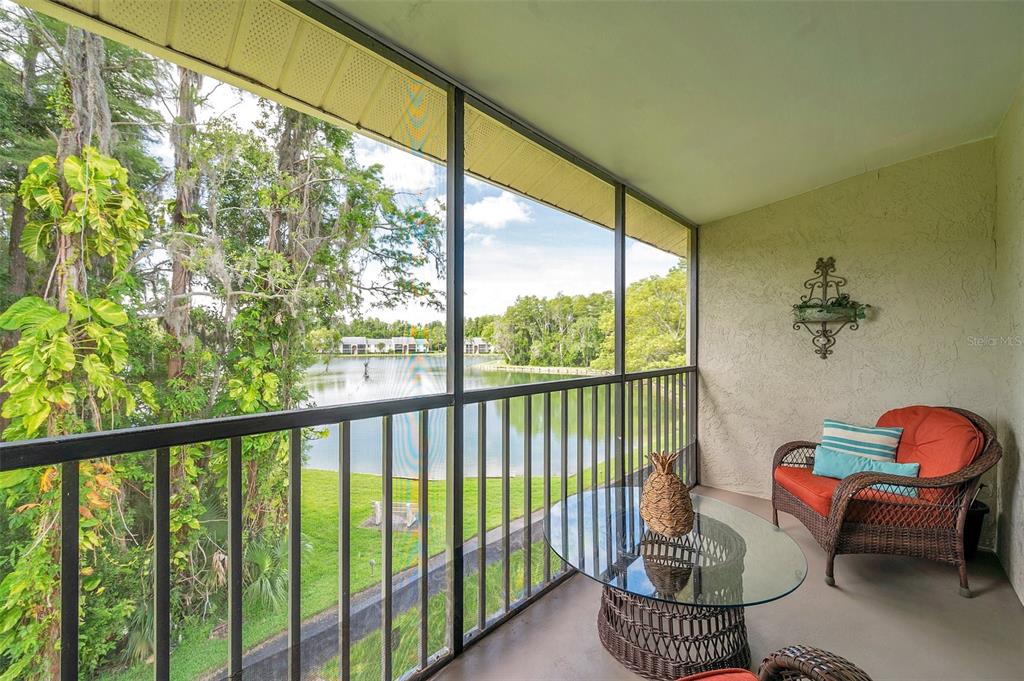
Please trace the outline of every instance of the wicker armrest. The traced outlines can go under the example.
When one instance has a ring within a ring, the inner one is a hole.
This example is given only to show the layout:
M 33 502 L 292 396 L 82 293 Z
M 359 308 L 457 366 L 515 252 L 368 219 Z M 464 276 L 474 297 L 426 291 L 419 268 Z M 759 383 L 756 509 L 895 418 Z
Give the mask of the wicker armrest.
M 807 646 L 796 645 L 784 648 L 773 653 L 763 660 L 758 676 L 760 681 L 790 681 L 801 678 L 813 681 L 872 681 L 865 672 L 849 661 L 830 652 Z
M 939 477 L 919 478 L 871 472 L 856 473 L 841 480 L 833 493 L 830 517 L 833 523 L 841 523 L 845 517 L 850 504 L 859 493 L 872 487 L 879 486 L 876 490 L 872 490 L 873 498 L 878 501 L 904 502 L 908 499 L 895 488 L 935 489 L 959 487 L 972 481 L 977 476 L 969 477 L 964 475 L 965 469 L 954 474 Z M 916 507 L 947 508 L 958 505 L 962 495 L 958 494 L 954 496 L 928 501 L 919 496 L 913 499 Z
M 793 441 L 780 446 L 776 451 L 774 455 L 772 470 L 783 465 L 797 467 L 813 467 L 814 456 L 813 452 L 819 443 L 808 441 Z M 810 450 L 809 454 L 803 450 Z

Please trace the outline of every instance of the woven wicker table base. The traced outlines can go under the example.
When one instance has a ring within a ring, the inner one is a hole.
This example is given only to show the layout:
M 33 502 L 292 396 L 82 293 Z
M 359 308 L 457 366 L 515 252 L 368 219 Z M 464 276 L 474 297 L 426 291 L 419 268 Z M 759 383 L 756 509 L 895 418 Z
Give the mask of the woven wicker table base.
M 627 593 L 605 586 L 598 616 L 598 632 L 603 645 L 625 667 L 644 677 L 661 681 L 706 671 L 731 667 L 750 668 L 750 657 L 743 608 L 704 607 L 668 603 Z

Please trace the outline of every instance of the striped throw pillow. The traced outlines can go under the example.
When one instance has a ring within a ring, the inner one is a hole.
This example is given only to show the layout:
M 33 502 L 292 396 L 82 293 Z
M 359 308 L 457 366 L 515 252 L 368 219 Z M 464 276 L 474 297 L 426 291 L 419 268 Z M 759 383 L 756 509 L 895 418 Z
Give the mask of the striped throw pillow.
M 903 429 L 902 427 L 871 427 L 859 426 L 831 420 L 825 420 L 823 426 L 822 445 L 836 451 L 881 461 L 895 461 L 897 448 Z

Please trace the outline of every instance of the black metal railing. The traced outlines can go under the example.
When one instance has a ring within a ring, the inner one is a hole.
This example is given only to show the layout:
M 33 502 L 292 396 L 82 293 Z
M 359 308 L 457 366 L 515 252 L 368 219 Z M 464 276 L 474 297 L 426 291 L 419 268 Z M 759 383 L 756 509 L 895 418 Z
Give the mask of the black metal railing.
M 336 659 L 339 678 L 350 679 L 353 646 L 379 625 L 381 681 L 426 676 L 572 574 L 542 542 L 550 527 L 552 503 L 589 488 L 642 485 L 646 475 L 645 454 L 653 450 L 680 450 L 679 473 L 689 485 L 696 484 L 695 411 L 695 368 L 685 367 L 619 375 L 588 377 L 445 394 L 51 438 L 0 444 L 0 472 L 47 465 L 61 467 L 61 613 L 79 612 L 79 465 L 84 460 L 153 451 L 153 670 L 158 681 L 171 678 L 171 448 L 227 440 L 227 656 L 221 675 L 233 679 L 298 678 Z M 263 645 L 247 652 L 243 644 L 243 446 L 245 437 L 288 432 L 287 566 L 287 626 L 280 646 Z M 336 623 L 325 628 L 304 627 L 301 598 L 303 428 L 338 427 L 338 598 Z M 352 424 L 367 419 L 380 419 L 381 577 L 376 596 L 352 593 Z M 395 571 L 393 512 L 395 469 L 395 418 L 411 415 L 415 425 L 418 544 L 412 566 Z M 430 508 L 429 467 L 430 411 L 462 412 L 467 421 L 476 410 L 476 443 L 458 442 L 448 427 L 446 458 L 475 454 L 476 472 L 445 480 L 445 510 Z M 419 609 L 415 663 L 395 668 L 395 619 L 414 606 Z M 79 618 L 60 618 L 61 679 L 78 679 Z M 500 471 L 489 471 L 489 405 L 497 405 Z M 431 644 L 431 599 L 445 598 L 444 644 Z M 496 526 L 488 520 L 488 482 L 499 477 L 500 519 Z M 447 549 L 431 555 L 428 529 L 443 515 Z M 476 610 L 463 616 L 468 581 L 475 579 Z M 463 532 L 464 515 L 476 513 L 475 534 Z M 522 497 L 513 506 L 513 480 L 522 477 Z M 475 509 L 468 506 L 468 482 L 476 485 Z M 513 452 L 511 432 L 522 432 L 522 445 Z M 513 456 L 523 458 L 517 476 L 513 470 Z M 533 459 L 539 448 L 539 476 Z M 513 557 L 523 568 L 513 570 Z

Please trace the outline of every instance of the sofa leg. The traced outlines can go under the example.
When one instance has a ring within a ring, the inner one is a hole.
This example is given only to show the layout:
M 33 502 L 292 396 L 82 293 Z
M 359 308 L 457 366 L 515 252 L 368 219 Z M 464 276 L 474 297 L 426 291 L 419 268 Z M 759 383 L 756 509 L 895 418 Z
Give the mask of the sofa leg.
M 774 525 L 774 526 L 779 527 L 778 513 L 777 509 L 776 509 L 773 504 L 772 521 Z
M 969 587 L 967 571 L 967 567 L 965 561 L 961 560 L 958 566 L 960 581 L 960 587 L 959 592 L 960 596 L 967 598 L 971 598 L 972 594 Z
M 825 583 L 830 586 L 835 586 L 834 571 L 834 560 L 835 556 L 834 552 L 829 552 L 826 565 Z

